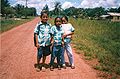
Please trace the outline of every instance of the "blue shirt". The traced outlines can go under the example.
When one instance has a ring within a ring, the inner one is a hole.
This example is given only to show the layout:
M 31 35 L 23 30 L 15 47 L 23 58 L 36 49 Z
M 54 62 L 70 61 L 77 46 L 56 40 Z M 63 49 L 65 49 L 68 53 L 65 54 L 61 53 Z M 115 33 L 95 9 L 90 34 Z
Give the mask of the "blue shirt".
M 52 34 L 54 41 L 54 45 L 62 45 L 62 36 L 64 32 L 61 26 L 60 27 L 54 26 L 51 27 L 51 32 L 50 33 Z
M 50 41 L 51 37 L 50 34 L 51 24 L 46 23 L 46 24 L 41 23 L 43 22 L 39 22 L 36 26 L 34 30 L 34 34 L 35 32 L 38 36 L 38 42 L 40 46 L 46 46 L 50 45 Z

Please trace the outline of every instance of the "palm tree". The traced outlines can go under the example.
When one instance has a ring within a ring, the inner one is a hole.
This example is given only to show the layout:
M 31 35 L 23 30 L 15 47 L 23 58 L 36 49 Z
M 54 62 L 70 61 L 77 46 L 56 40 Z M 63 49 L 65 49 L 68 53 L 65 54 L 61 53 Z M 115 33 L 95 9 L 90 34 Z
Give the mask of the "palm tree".
M 55 2 L 55 6 L 54 13 L 56 15 L 60 15 L 62 8 L 61 7 L 61 3 L 59 2 Z

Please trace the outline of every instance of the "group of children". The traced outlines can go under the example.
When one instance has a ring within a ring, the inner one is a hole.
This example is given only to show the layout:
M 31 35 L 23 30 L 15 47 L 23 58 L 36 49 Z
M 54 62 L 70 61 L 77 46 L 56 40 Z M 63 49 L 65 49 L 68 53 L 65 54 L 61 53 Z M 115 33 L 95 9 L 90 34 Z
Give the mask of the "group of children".
M 60 71 L 62 66 L 65 70 L 66 68 L 66 67 L 64 55 L 65 51 L 66 51 L 69 61 L 70 66 L 73 70 L 75 67 L 73 59 L 72 49 L 70 44 L 73 33 L 74 35 L 74 30 L 73 26 L 69 23 L 68 22 L 68 18 L 65 16 L 61 18 L 62 17 L 56 17 L 54 21 L 54 26 L 50 26 L 52 25 L 48 23 L 48 13 L 46 11 L 42 11 L 44 12 L 41 12 L 41 17 L 40 15 L 41 20 L 36 26 L 35 30 L 34 28 L 35 40 L 36 40 L 35 43 L 36 43 L 35 46 L 36 46 L 38 51 L 37 52 L 37 64 L 38 64 L 36 68 L 38 70 L 40 69 L 39 65 L 41 58 L 43 59 L 42 62 L 42 67 L 41 67 L 42 69 L 45 68 L 45 64 L 46 56 L 50 55 L 45 53 L 48 51 L 50 51 L 50 47 L 52 47 L 51 57 L 50 62 L 50 70 L 53 71 L 54 67 L 54 61 L 56 57 L 57 59 L 57 66 Z

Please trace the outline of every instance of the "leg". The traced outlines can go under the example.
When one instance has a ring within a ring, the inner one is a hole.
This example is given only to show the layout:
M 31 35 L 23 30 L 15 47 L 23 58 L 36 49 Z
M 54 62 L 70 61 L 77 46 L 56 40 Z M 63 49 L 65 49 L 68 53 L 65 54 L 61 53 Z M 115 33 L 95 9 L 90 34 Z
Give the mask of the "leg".
M 62 52 L 60 57 L 61 59 L 61 64 L 64 69 L 66 69 L 65 60 L 64 54 L 65 52 L 65 47 L 62 47 L 61 51 L 62 49 L 61 53 Z
M 42 69 L 45 69 L 45 64 L 46 56 L 43 56 L 42 63 Z
M 41 48 L 38 48 L 37 51 L 37 63 L 36 70 L 39 71 L 40 70 L 40 66 L 39 66 L 41 58 L 42 58 L 42 55 Z
M 64 64 L 65 66 L 65 58 L 64 57 L 65 47 L 62 48 L 61 59 L 61 65 L 63 65 Z
M 58 51 L 56 52 L 57 54 L 57 60 L 58 66 L 58 70 L 61 70 L 61 65 L 60 67 L 61 63 L 60 60 L 61 62 L 61 55 L 63 51 L 62 48 L 62 46 L 58 46 Z
M 45 64 L 46 56 L 43 56 L 43 58 L 42 63 Z
M 66 45 L 66 50 L 69 60 L 69 61 L 72 69 L 76 68 L 74 66 L 73 56 L 72 49 L 69 43 L 67 44 Z
M 53 52 L 51 54 L 50 66 L 50 70 L 53 71 L 53 66 L 55 58 L 55 47 L 53 47 Z
M 42 57 L 42 53 L 41 49 L 42 51 L 41 46 L 39 49 L 38 47 L 37 58 L 37 64 L 39 64 Z

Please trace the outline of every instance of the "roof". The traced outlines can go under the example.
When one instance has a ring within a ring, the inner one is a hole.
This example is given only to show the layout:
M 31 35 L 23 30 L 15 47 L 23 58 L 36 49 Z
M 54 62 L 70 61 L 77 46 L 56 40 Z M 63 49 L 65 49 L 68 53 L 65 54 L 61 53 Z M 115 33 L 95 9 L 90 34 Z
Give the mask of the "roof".
M 100 17 L 104 18 L 109 16 L 111 15 L 101 15 Z
M 108 14 L 111 16 L 120 16 L 120 13 L 113 13 L 109 12 Z

